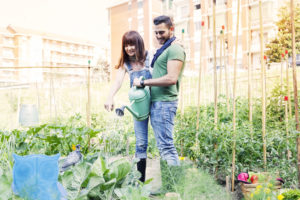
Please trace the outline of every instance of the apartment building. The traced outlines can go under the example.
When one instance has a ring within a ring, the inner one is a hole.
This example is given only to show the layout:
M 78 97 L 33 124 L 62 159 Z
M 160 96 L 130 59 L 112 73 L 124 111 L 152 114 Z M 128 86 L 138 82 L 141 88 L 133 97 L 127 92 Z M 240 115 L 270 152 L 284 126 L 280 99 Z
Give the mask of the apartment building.
M 114 67 L 118 62 L 120 57 L 122 37 L 124 33 L 130 30 L 135 30 L 139 32 L 143 38 L 145 43 L 145 48 L 152 52 L 158 44 L 153 33 L 153 18 L 162 14 L 163 12 L 163 2 L 160 0 L 116 0 L 111 2 L 111 4 L 108 8 L 110 33 L 109 38 L 111 46 L 111 70 L 112 68 L 111 78 L 115 77 L 115 72 Z
M 16 46 L 14 40 L 14 35 L 10 33 L 7 29 L 3 28 L 0 28 L 0 65 L 2 66 L 6 66 L 11 67 L 16 66 L 17 61 L 16 50 L 15 52 Z M 16 76 L 15 71 L 16 70 L 12 70 L 6 69 L 8 70 L 3 70 L 0 74 L 0 79 L 3 81 L 7 81 L 11 80 Z
M 187 59 L 190 66 L 187 70 L 194 70 L 199 68 L 200 60 L 200 51 L 202 55 L 202 67 L 206 70 L 211 70 L 213 66 L 213 5 L 213 1 L 205 0 L 173 0 L 171 9 L 174 16 L 175 27 L 177 28 L 177 36 L 183 28 L 185 32 L 183 35 L 187 51 Z M 259 68 L 260 64 L 260 40 L 259 36 L 260 32 L 259 27 L 259 0 L 241 0 L 240 9 L 239 29 L 238 40 L 238 47 L 237 66 L 242 69 L 248 67 L 248 54 L 249 50 L 248 39 L 251 38 L 250 53 L 253 68 Z M 220 66 L 220 33 L 223 25 L 225 28 L 224 32 L 226 52 L 226 62 L 230 69 L 233 67 L 235 59 L 235 49 L 237 17 L 237 0 L 216 0 L 216 34 L 217 38 L 216 42 L 217 48 L 217 66 Z M 277 28 L 275 24 L 277 20 L 277 11 L 284 1 L 282 0 L 262 0 L 263 18 L 263 26 L 264 44 L 270 41 L 276 34 Z M 200 49 L 200 43 L 201 37 L 203 42 L 201 52 Z M 248 26 L 250 22 L 249 19 L 249 12 L 251 21 L 250 28 L 250 33 Z M 204 22 L 204 26 L 202 28 L 202 21 Z M 249 33 L 251 34 L 249 38 Z
M 96 66 L 101 49 L 97 45 L 75 38 L 42 32 L 9 25 L 6 29 L 0 29 L 0 66 L 5 67 L 28 67 L 43 66 L 48 68 L 25 69 L 5 69 L 1 70 L 1 80 L 9 78 L 10 80 L 21 81 L 41 81 L 45 78 L 49 77 L 50 74 L 55 74 L 56 77 L 62 76 L 66 77 L 68 76 L 74 79 L 85 79 L 86 77 L 87 69 L 89 60 L 91 61 L 91 65 Z M 54 68 L 52 69 L 48 67 L 52 66 Z M 73 67 L 70 69 L 64 67 L 66 67 Z

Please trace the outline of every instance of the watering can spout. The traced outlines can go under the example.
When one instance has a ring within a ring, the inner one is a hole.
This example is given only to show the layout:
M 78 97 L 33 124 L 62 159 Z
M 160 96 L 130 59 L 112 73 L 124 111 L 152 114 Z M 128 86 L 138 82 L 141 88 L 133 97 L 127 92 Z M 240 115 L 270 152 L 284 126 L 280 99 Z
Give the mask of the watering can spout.
M 122 106 L 121 108 L 117 108 L 115 111 L 117 115 L 121 117 L 122 116 L 124 116 L 124 112 L 125 108 L 136 118 L 139 118 L 139 114 L 137 112 L 133 111 L 131 107 L 127 106 Z

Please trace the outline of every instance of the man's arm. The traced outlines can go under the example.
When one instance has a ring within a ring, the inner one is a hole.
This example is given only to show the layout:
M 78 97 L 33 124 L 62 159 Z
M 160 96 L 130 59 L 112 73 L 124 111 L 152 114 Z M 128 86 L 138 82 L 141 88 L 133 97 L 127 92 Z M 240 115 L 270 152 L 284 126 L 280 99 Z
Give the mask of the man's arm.
M 167 73 L 166 75 L 159 78 L 154 79 L 150 79 L 144 80 L 144 85 L 147 86 L 167 86 L 174 85 L 176 84 L 182 68 L 183 66 L 183 62 L 179 60 L 169 60 L 167 63 Z M 136 79 L 134 79 L 133 85 L 138 86 L 142 86 L 140 85 L 140 81 L 137 77 Z

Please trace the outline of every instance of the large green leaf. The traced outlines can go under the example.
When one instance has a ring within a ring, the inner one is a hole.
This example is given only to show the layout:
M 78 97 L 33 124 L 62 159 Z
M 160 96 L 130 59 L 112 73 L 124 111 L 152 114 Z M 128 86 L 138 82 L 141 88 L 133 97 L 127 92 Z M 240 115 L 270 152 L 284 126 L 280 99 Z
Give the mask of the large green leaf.
M 107 167 L 107 165 L 103 157 L 101 156 L 99 156 L 97 160 L 93 163 L 91 170 L 91 171 L 99 176 L 100 176 L 104 177 L 102 176 L 107 173 L 109 171 Z
M 79 198 L 82 198 L 88 195 L 93 189 L 98 188 L 99 192 L 100 191 L 100 187 L 99 186 L 104 183 L 105 183 L 105 181 L 103 177 L 99 176 L 98 175 L 94 173 L 90 173 L 88 179 L 87 178 L 88 182 L 87 185 L 81 192 Z
M 117 182 L 121 180 L 126 177 L 131 170 L 131 165 L 128 161 L 124 159 L 119 159 L 121 160 L 117 160 L 113 162 L 112 162 L 110 166 L 112 170 L 116 175 Z
M 113 187 L 116 183 L 117 182 L 115 178 L 109 181 L 104 183 L 105 184 L 100 185 L 100 189 L 101 191 L 105 191 L 110 189 L 113 188 Z
M 90 172 L 91 165 L 88 163 L 83 162 L 73 167 L 71 171 L 66 171 L 62 176 L 62 183 L 68 193 L 68 199 L 71 200 L 78 198 L 80 195 L 81 190 L 81 186 L 88 176 Z

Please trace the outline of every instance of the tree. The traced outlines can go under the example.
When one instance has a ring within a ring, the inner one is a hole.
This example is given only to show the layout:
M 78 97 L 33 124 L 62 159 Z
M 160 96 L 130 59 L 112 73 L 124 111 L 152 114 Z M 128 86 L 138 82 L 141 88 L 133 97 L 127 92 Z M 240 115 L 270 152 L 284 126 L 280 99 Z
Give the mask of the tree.
M 267 48 L 266 54 L 269 58 L 269 62 L 280 62 L 281 60 L 281 54 L 285 52 L 285 50 L 288 50 L 288 55 L 291 56 L 292 50 L 292 40 L 290 14 L 290 4 L 286 2 L 286 5 L 280 8 L 278 16 L 279 20 L 276 24 L 278 28 L 278 32 L 276 36 L 273 40 L 270 41 L 270 43 L 266 44 L 266 50 Z M 300 53 L 300 4 L 297 4 L 295 8 L 295 26 L 296 52 L 297 54 Z

